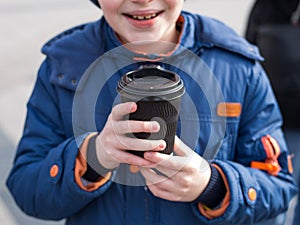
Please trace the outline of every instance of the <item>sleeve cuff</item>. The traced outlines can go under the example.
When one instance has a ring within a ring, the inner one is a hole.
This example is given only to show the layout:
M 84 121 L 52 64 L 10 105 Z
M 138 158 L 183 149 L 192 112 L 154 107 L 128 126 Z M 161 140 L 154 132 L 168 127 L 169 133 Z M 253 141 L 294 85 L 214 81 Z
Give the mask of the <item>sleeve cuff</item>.
M 88 142 L 86 154 L 87 168 L 86 172 L 84 173 L 83 178 L 87 180 L 87 181 L 94 182 L 98 181 L 99 178 L 104 176 L 108 173 L 114 171 L 103 167 L 98 160 L 98 159 L 96 151 L 96 141 L 97 135 L 95 135 L 91 137 Z
M 212 177 L 205 191 L 199 196 L 198 201 L 198 208 L 202 215 L 203 215 L 209 219 L 213 219 L 223 215 L 229 205 L 230 201 L 230 194 L 228 182 L 226 176 L 221 169 L 217 165 L 213 164 L 212 167 Z M 210 204 L 212 201 L 216 201 L 216 203 L 211 205 L 216 207 L 214 207 L 208 206 L 207 203 Z M 222 189 L 217 189 L 222 187 L 223 185 L 223 194 L 218 193 Z M 212 187 L 214 183 L 216 183 L 216 187 Z
M 74 174 L 75 172 L 75 180 L 78 186 L 82 189 L 88 191 L 93 191 L 99 188 L 103 185 L 111 178 L 112 172 L 110 171 L 106 171 L 106 173 L 102 176 L 100 175 L 96 178 L 95 176 L 93 181 L 89 180 L 85 178 L 85 180 L 87 180 L 90 182 L 84 182 L 83 176 L 87 173 L 88 167 L 87 161 L 86 161 L 89 143 L 91 139 L 91 138 L 96 137 L 95 133 L 91 133 L 93 134 L 88 135 L 82 144 L 76 158 L 75 167 Z
M 205 189 L 198 198 L 194 200 L 194 202 L 203 204 L 210 208 L 216 208 L 221 202 L 223 200 L 226 193 L 226 190 L 223 179 L 217 169 L 213 166 L 211 166 L 211 177 L 209 182 L 206 188 Z

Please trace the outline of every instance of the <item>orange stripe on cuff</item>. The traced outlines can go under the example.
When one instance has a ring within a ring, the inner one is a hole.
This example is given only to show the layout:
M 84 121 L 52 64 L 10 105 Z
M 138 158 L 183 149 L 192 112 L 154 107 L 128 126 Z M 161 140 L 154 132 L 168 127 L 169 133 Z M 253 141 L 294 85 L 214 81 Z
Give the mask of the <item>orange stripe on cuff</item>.
M 85 186 L 82 182 L 82 177 L 86 171 L 87 170 L 87 166 L 86 157 L 87 148 L 90 138 L 96 134 L 97 133 L 92 133 L 87 136 L 81 146 L 77 156 L 76 159 L 74 172 L 75 178 L 75 180 L 78 186 L 82 189 L 89 192 L 93 191 L 97 189 L 107 182 L 110 178 L 112 173 L 111 172 L 107 173 L 104 177 L 100 177 L 98 181 L 96 182 L 90 183 L 86 185 Z
M 224 213 L 229 205 L 230 201 L 230 191 L 227 178 L 226 177 L 226 176 L 220 167 L 215 164 L 212 165 L 217 169 L 221 176 L 223 180 L 227 191 L 223 200 L 220 207 L 216 209 L 210 209 L 204 205 L 200 203 L 198 204 L 198 208 L 201 213 L 201 214 L 209 219 L 213 219 L 219 217 L 224 214 Z

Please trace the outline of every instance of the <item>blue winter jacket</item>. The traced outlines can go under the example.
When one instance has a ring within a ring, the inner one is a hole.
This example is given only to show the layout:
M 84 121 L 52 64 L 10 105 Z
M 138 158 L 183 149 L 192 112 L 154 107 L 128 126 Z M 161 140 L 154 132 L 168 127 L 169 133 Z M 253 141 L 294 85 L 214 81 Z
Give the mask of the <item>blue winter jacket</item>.
M 19 143 L 13 167 L 7 181 L 7 185 L 19 207 L 27 214 L 39 218 L 51 220 L 65 219 L 68 225 L 100 224 L 105 225 L 148 225 L 243 224 L 250 224 L 273 217 L 287 210 L 290 200 L 296 194 L 297 189 L 288 168 L 288 151 L 281 128 L 282 118 L 268 79 L 259 62 L 262 58 L 256 47 L 251 45 L 224 24 L 213 19 L 188 13 L 182 11 L 183 23 L 179 45 L 171 55 L 146 55 L 130 52 L 127 48 L 119 47 L 121 44 L 111 28 L 104 19 L 72 28 L 55 37 L 43 46 L 42 52 L 47 56 L 40 68 L 34 89 L 27 106 L 27 116 L 23 135 Z M 75 181 L 74 174 L 75 161 L 82 140 L 91 131 L 101 131 L 113 106 L 118 100 L 116 89 L 117 82 L 122 74 L 138 67 L 146 61 L 160 65 L 179 74 L 186 88 L 181 107 L 177 133 L 185 143 L 209 161 L 219 166 L 226 175 L 230 191 L 230 203 L 224 214 L 216 218 L 209 219 L 200 213 L 196 202 L 173 202 L 155 197 L 145 186 L 129 182 L 144 179 L 138 174 L 123 173 L 127 168 L 114 171 L 111 179 L 97 190 L 90 192 L 82 190 Z M 264 163 L 268 157 L 263 137 L 271 137 L 273 141 L 268 143 L 275 149 L 274 143 L 278 143 L 280 150 L 278 160 L 280 167 L 279 173 L 272 175 L 266 171 L 251 167 L 251 161 Z M 57 165 L 54 177 L 50 172 L 53 165 Z M 97 89 L 96 94 L 86 87 Z M 91 79 L 87 78 L 90 73 L 94 74 Z

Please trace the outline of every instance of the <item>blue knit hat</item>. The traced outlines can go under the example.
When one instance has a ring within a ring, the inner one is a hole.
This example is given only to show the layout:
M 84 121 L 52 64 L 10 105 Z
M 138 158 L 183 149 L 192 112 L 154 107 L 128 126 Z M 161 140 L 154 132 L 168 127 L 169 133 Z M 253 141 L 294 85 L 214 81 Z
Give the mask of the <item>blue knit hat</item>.
M 98 1 L 96 0 L 91 0 L 94 4 L 100 8 L 101 8 Z

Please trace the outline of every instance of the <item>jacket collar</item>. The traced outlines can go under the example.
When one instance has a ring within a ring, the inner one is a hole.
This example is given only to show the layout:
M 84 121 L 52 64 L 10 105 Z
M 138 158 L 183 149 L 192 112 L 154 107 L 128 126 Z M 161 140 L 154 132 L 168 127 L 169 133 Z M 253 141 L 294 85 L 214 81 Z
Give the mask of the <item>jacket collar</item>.
M 42 52 L 47 55 L 48 61 L 52 64 L 50 68 L 52 69 L 50 77 L 51 82 L 59 85 L 71 90 L 75 90 L 81 77 L 89 66 L 100 56 L 105 53 L 122 45 L 112 29 L 103 18 L 98 21 L 78 26 L 66 31 L 47 42 L 42 48 Z M 115 51 L 110 57 L 117 59 L 121 57 L 132 59 L 135 57 L 140 60 L 155 60 L 166 57 L 181 57 L 183 51 L 189 50 L 197 53 L 202 47 L 207 49 L 217 47 L 232 52 L 236 53 L 252 60 L 262 60 L 257 48 L 249 43 L 244 39 L 237 35 L 233 30 L 217 20 L 207 17 L 193 14 L 186 12 L 182 12 L 181 19 L 183 24 L 179 43 L 176 49 L 171 54 L 165 55 L 147 55 L 134 53 L 125 49 L 119 48 L 121 52 Z
M 229 51 L 239 54 L 247 58 L 254 60 L 262 61 L 263 59 L 258 50 L 257 46 L 253 45 L 248 42 L 243 38 L 236 33 L 233 29 L 227 26 L 223 23 L 215 19 L 204 16 L 199 16 L 200 23 L 198 23 L 199 35 L 199 42 L 206 46 L 211 47 L 218 47 L 223 49 Z

